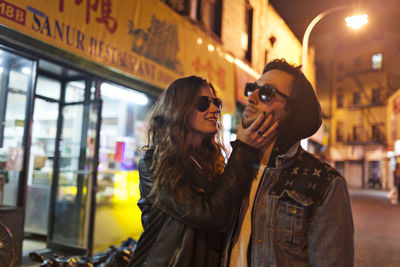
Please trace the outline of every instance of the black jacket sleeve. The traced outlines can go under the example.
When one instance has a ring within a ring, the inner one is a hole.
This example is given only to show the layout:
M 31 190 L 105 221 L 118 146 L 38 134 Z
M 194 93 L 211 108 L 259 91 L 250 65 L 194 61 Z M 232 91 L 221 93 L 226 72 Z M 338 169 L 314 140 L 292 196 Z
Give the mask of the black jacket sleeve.
M 258 168 L 258 157 L 257 150 L 239 141 L 232 142 L 233 150 L 223 174 L 221 176 L 217 188 L 210 194 L 193 193 L 184 197 L 182 201 L 173 200 L 172 196 L 165 192 L 160 192 L 160 199 L 155 206 L 170 216 L 183 222 L 195 228 L 207 231 L 226 231 L 231 227 L 234 221 L 242 202 L 243 197 L 247 194 L 252 180 Z M 141 192 L 142 196 L 151 189 L 152 184 L 151 173 L 148 168 L 151 162 L 142 161 L 140 165 L 140 174 Z M 146 200 L 153 203 L 152 197 L 151 197 Z
M 151 190 L 153 185 L 152 174 L 150 168 L 152 160 L 153 152 L 152 150 L 148 150 L 139 161 L 139 189 L 141 197 L 137 204 L 142 212 L 141 217 L 142 225 L 145 231 L 148 226 L 148 219 L 150 216 L 151 209 L 153 204 L 150 200 L 149 194 Z

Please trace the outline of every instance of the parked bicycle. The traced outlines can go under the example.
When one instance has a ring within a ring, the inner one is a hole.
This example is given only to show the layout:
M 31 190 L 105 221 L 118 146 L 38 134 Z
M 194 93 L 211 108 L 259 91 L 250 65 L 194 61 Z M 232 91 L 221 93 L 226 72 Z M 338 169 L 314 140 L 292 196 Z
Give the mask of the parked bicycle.
M 7 226 L 0 222 L 0 266 L 10 267 L 14 267 L 16 263 L 16 256 L 15 241 L 12 234 L 10 230 Z

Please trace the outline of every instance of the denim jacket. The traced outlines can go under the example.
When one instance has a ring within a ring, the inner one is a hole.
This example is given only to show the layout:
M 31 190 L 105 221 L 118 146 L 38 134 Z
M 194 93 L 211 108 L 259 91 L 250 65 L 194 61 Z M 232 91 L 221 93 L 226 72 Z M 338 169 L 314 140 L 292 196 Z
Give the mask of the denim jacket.
M 351 207 L 345 179 L 335 169 L 319 158 L 303 150 L 298 143 L 288 150 L 287 154 L 278 156 L 276 160 L 276 167 L 272 168 L 268 167 L 264 170 L 254 202 L 252 214 L 252 233 L 250 243 L 251 253 L 248 261 L 253 267 L 264 266 L 336 266 L 346 267 L 354 265 L 354 232 Z M 239 229 L 246 210 L 242 208 L 234 229 Z M 231 249 L 238 236 L 237 230 L 233 235 L 228 249 Z M 229 259 L 229 252 L 225 260 L 225 266 L 227 266 Z

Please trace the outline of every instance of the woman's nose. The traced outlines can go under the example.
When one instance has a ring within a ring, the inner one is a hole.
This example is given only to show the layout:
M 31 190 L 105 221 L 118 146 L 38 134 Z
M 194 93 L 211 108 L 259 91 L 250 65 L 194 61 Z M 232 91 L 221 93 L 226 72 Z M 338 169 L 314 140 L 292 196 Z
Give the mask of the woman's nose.
M 210 104 L 209 112 L 216 113 L 220 113 L 221 111 L 212 101 Z

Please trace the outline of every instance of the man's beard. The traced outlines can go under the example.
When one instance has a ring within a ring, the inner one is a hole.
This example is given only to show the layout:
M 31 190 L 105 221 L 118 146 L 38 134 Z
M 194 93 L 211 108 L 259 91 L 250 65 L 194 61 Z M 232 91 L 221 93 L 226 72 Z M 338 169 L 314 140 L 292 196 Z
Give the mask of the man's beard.
M 255 120 L 255 118 L 253 119 L 243 117 L 242 122 L 242 127 L 245 129 L 249 127 Z

